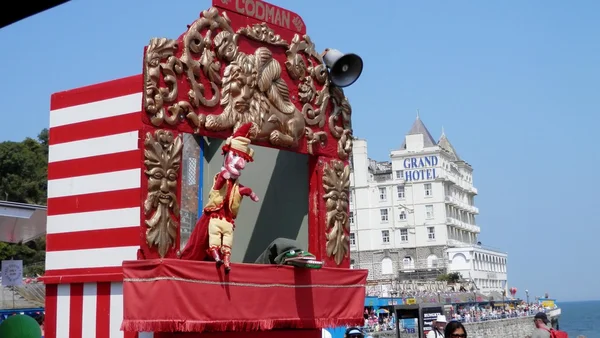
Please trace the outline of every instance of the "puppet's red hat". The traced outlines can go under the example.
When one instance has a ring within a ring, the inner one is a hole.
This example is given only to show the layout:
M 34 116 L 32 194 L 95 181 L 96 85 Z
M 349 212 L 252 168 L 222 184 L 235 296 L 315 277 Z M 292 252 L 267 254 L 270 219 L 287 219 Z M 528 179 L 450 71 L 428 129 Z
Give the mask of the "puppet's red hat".
M 249 122 L 238 127 L 235 131 L 226 141 L 222 148 L 224 154 L 225 153 L 232 151 L 241 156 L 249 162 L 253 161 L 254 150 L 249 147 L 251 141 L 249 138 L 250 132 L 253 124 Z

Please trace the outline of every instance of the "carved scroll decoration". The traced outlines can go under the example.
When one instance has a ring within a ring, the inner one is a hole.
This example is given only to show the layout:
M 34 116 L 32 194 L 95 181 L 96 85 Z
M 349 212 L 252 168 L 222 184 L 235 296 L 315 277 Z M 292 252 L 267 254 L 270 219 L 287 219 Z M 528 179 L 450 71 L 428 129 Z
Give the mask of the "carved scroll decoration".
M 150 247 L 157 247 L 160 257 L 165 257 L 170 247 L 175 246 L 179 223 L 179 206 L 177 200 L 177 181 L 181 164 L 183 144 L 181 135 L 174 137 L 173 132 L 168 130 L 157 130 L 152 133 L 148 132 L 144 140 L 145 172 L 148 178 L 148 194 L 144 204 L 144 210 L 146 217 L 146 241 Z
M 327 140 L 327 133 L 323 131 L 326 123 L 332 135 L 338 142 L 338 157 L 343 160 L 347 160 L 352 148 L 351 108 L 342 90 L 332 85 L 329 80 L 328 71 L 310 38 L 296 34 L 291 42 L 286 41 L 265 23 L 256 24 L 243 27 L 234 32 L 225 11 L 221 15 L 215 7 L 202 12 L 201 17 L 192 24 L 182 38 L 182 51 L 179 59 L 175 55 L 179 45 L 176 40 L 152 39 L 147 49 L 144 72 L 145 80 L 145 108 L 153 125 L 159 126 L 164 122 L 172 126 L 187 118 L 197 131 L 201 129 L 213 131 L 234 130 L 245 122 L 253 123 L 253 140 L 266 141 L 278 147 L 297 147 L 302 138 L 306 137 L 308 153 L 314 154 L 314 143 L 324 145 Z M 286 48 L 286 58 L 285 67 L 291 79 L 298 82 L 298 100 L 303 107 L 299 110 L 292 100 L 289 86 L 282 77 L 282 67 L 267 47 L 259 47 L 250 55 L 239 50 L 238 41 L 240 36 L 274 46 Z M 178 93 L 176 77 L 184 75 L 190 86 L 188 100 L 176 102 Z M 223 111 L 220 115 L 197 114 L 201 107 L 211 108 L 221 104 Z M 325 114 L 331 100 L 333 108 L 328 120 Z M 164 88 L 159 85 L 161 74 L 163 78 Z M 226 65 L 222 71 L 222 63 Z
M 178 121 L 176 116 L 167 115 L 165 111 L 165 104 L 174 102 L 178 94 L 177 80 L 176 75 L 181 74 L 183 70 L 181 61 L 174 56 L 178 46 L 176 40 L 161 38 L 152 38 L 147 48 L 144 66 L 144 79 L 145 83 L 144 102 L 146 111 L 150 116 L 151 123 L 158 126 L 164 122 L 174 126 Z M 166 87 L 159 87 L 159 81 L 162 74 Z M 161 59 L 166 59 L 166 62 L 161 63 Z
M 238 34 L 243 35 L 247 37 L 256 41 L 263 42 L 273 45 L 277 46 L 281 46 L 288 47 L 289 43 L 281 38 L 281 35 L 275 34 L 274 30 L 270 28 L 265 22 L 241 28 L 237 32 Z
M 326 202 L 326 215 L 327 239 L 326 248 L 327 256 L 333 258 L 338 266 L 350 251 L 349 244 L 349 236 L 346 234 L 350 232 L 349 223 L 349 205 L 350 167 L 343 162 L 338 160 L 332 160 L 329 164 L 325 164 L 323 171 L 323 183 L 324 193 L 323 197 Z
M 300 81 L 299 88 L 299 101 L 304 104 L 303 111 L 308 126 L 316 126 L 322 129 L 325 123 L 325 114 L 331 98 L 334 108 L 329 117 L 328 124 L 331 133 L 338 141 L 338 155 L 340 159 L 345 160 L 349 158 L 352 148 L 351 107 L 341 88 L 335 87 L 330 81 L 328 71 L 321 56 L 316 51 L 315 45 L 306 34 L 301 38 L 297 33 L 293 39 L 290 47 L 286 52 L 287 57 L 286 66 L 288 73 L 292 79 Z M 327 135 L 322 132 L 313 133 L 311 127 L 306 127 L 306 135 L 310 153 L 312 154 L 312 144 L 318 142 L 324 145 Z M 322 85 L 321 90 L 317 91 L 315 83 Z M 337 124 L 342 116 L 341 127 Z

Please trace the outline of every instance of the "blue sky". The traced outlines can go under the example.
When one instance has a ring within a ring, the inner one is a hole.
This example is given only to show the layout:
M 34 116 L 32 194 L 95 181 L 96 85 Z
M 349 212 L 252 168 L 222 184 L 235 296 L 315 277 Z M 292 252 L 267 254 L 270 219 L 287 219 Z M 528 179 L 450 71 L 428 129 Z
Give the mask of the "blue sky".
M 293 10 L 302 16 L 319 51 L 328 47 L 361 54 L 366 67 L 359 81 L 345 91 L 353 106 L 355 135 L 368 140 L 370 157 L 387 160 L 389 151 L 400 146 L 419 109 L 422 119 L 435 137 L 440 135 L 442 126 L 460 155 L 475 167 L 474 180 L 480 194 L 475 201 L 481 213 L 478 219 L 483 245 L 501 248 L 509 253 L 509 286 L 517 287 L 522 297 L 526 288 L 533 297 L 547 292 L 562 300 L 600 299 L 597 243 L 600 238 L 599 179 L 595 171 L 600 164 L 600 155 L 594 135 L 599 125 L 600 71 L 600 25 L 595 21 L 600 10 L 600 2 L 583 0 L 572 3 L 557 0 L 501 1 L 298 1 L 272 0 L 274 4 Z M 76 0 L 0 30 L 0 63 L 4 80 L 0 86 L 5 120 L 0 126 L 0 140 L 21 140 L 47 127 L 50 95 L 54 92 L 141 73 L 143 48 L 152 36 L 177 38 L 201 11 L 210 7 L 210 0 L 157 1 Z

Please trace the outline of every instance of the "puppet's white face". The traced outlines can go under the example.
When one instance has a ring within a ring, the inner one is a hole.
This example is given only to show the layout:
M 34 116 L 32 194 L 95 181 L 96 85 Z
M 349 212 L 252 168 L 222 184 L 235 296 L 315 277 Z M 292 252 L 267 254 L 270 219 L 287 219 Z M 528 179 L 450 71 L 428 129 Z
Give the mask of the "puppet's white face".
M 225 168 L 229 173 L 232 178 L 236 178 L 241 175 L 241 171 L 245 168 L 246 160 L 235 152 L 231 151 L 226 154 L 225 160 Z

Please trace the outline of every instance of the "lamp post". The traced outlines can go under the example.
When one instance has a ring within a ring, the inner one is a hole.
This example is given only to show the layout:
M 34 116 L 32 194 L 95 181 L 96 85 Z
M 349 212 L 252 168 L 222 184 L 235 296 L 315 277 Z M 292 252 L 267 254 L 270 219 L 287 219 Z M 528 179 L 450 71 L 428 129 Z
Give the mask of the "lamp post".
M 391 300 L 391 304 L 393 308 L 395 306 L 394 301 L 394 295 L 395 297 L 398 293 L 397 291 L 393 290 L 391 291 L 390 292 Z
M 527 303 L 527 306 L 529 306 L 529 291 L 527 290 L 525 290 Z

